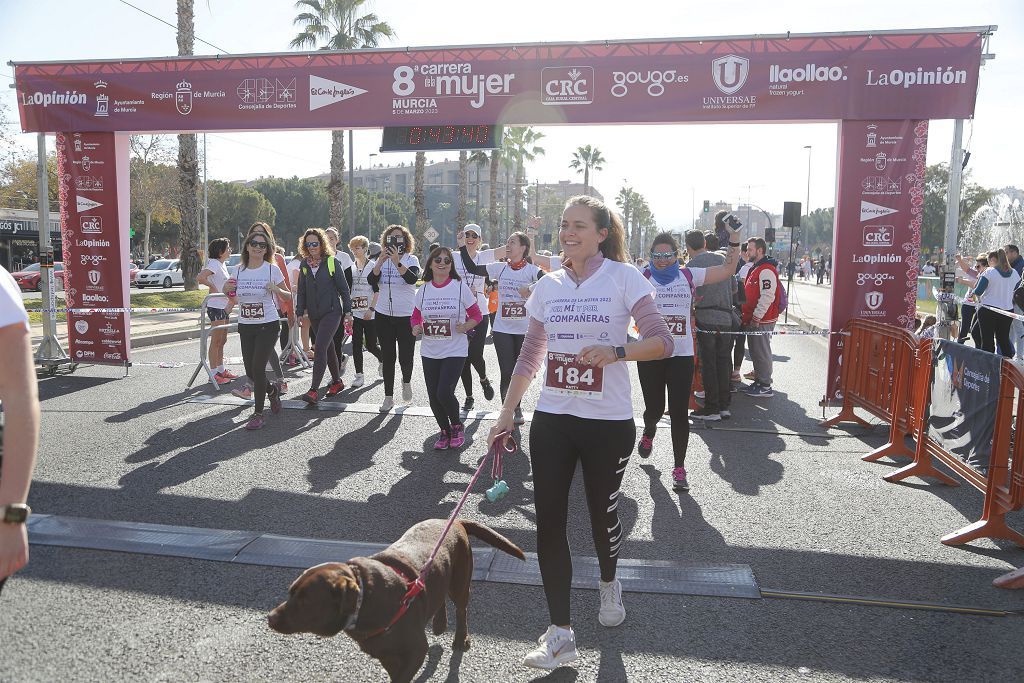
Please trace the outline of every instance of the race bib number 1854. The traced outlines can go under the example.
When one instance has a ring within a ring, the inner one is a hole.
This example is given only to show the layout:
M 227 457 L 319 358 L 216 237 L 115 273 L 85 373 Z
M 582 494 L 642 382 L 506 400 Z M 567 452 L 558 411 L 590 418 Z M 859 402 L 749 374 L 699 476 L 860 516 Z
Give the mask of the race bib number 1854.
M 553 393 L 591 399 L 601 399 L 603 392 L 603 368 L 578 364 L 576 355 L 556 352 L 548 352 L 545 383 L 545 388 Z

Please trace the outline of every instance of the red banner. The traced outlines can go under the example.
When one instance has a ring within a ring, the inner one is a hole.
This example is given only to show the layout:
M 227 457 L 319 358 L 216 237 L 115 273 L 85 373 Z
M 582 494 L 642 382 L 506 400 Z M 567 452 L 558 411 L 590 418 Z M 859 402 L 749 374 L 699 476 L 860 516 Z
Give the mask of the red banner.
M 128 136 L 105 133 L 58 133 L 57 138 L 58 179 L 61 214 L 65 293 L 67 308 L 128 308 L 129 302 L 127 261 L 129 239 Z M 93 363 L 124 364 L 130 361 L 129 318 L 128 313 L 101 313 L 79 314 L 68 313 L 69 354 L 74 360 Z
M 293 53 L 185 59 L 177 58 L 15 65 L 16 89 L 23 131 L 174 131 L 308 129 L 453 124 L 672 123 L 702 121 L 734 121 L 967 118 L 973 116 L 983 42 L 977 30 L 937 33 L 922 32 L 698 40 L 642 41 L 359 51 L 343 53 Z
M 840 330 L 851 318 L 864 318 L 909 328 L 915 316 L 928 128 L 928 121 L 843 121 L 840 127 L 838 193 L 833 251 L 831 330 Z M 826 399 L 837 399 L 843 337 L 831 335 Z

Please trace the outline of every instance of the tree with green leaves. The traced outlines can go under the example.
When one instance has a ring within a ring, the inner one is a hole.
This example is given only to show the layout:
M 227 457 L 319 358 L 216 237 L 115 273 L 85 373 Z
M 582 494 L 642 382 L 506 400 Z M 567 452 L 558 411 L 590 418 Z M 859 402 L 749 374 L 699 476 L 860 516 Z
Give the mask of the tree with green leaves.
M 584 194 L 590 194 L 590 176 L 591 170 L 603 170 L 603 165 L 606 161 L 599 149 L 588 144 L 588 145 L 580 147 L 574 152 L 569 167 L 577 170 L 577 173 L 583 173 L 584 177 Z
M 15 155 L 0 164 L 0 206 L 26 210 L 37 210 L 38 182 L 36 157 L 25 155 Z M 47 157 L 48 194 L 51 210 L 56 210 L 59 193 L 59 185 L 57 179 L 57 162 L 55 152 L 50 152 Z
M 130 137 L 131 158 L 130 163 L 130 188 L 131 210 L 142 212 L 145 225 L 142 239 L 144 263 L 149 263 L 152 240 L 152 228 L 154 217 L 161 223 L 181 223 L 181 215 L 178 209 L 177 185 L 170 176 L 173 153 L 168 147 L 166 137 L 159 135 L 139 136 Z
M 480 212 L 480 208 L 482 204 L 480 193 L 480 174 L 482 169 L 490 164 L 490 157 L 487 151 L 481 150 L 477 150 L 468 155 L 468 162 L 476 166 L 475 173 L 476 178 L 475 189 L 475 217 L 478 224 L 487 222 L 481 218 Z M 488 227 L 486 224 L 482 227 Z
M 513 230 L 520 231 L 522 227 L 523 186 L 525 182 L 525 163 L 534 161 L 539 156 L 544 154 L 545 150 L 537 144 L 545 135 L 528 126 L 514 126 L 506 129 L 506 154 L 515 169 L 514 215 Z
M 946 162 L 926 167 L 921 238 L 921 247 L 933 250 L 943 247 L 945 235 L 946 208 L 949 183 L 949 167 Z M 965 171 L 963 175 L 959 211 L 959 224 L 961 233 L 970 226 L 976 214 L 989 203 L 993 196 L 993 192 L 970 181 L 970 171 Z M 990 245 L 982 248 L 987 249 L 1003 245 Z
M 198 150 L 196 134 L 178 134 L 178 188 L 177 199 L 181 222 L 180 238 L 181 256 L 181 268 L 185 291 L 195 291 L 198 287 L 196 279 L 202 265 L 201 254 L 205 255 L 205 245 L 200 245 Z M 179 56 L 189 56 L 193 54 L 195 37 L 193 0 L 177 0 L 177 43 Z
M 327 227 L 329 223 L 329 205 L 326 185 L 322 180 L 314 178 L 302 179 L 297 177 L 287 178 L 263 177 L 253 182 L 251 186 L 267 198 L 276 210 L 275 237 L 290 252 L 296 250 L 299 237 L 310 227 Z
M 415 156 L 414 185 L 415 231 L 421 233 L 428 228 L 424 187 L 425 169 L 426 161 L 424 152 L 417 152 Z
M 262 221 L 273 227 L 276 221 L 276 210 L 267 198 L 258 191 L 238 183 L 210 180 L 208 184 L 209 206 L 209 228 L 211 236 L 226 236 L 236 245 L 239 232 L 245 234 L 253 222 Z
M 294 6 L 303 11 L 295 17 L 293 24 L 302 26 L 302 31 L 289 43 L 290 47 L 299 49 L 344 50 L 378 47 L 382 38 L 394 38 L 394 32 L 388 23 L 381 21 L 375 13 L 369 13 L 359 16 L 367 0 L 298 0 Z M 331 224 L 340 228 L 343 224 L 344 208 L 344 130 L 332 130 L 330 177 L 327 188 L 329 200 L 329 215 Z
M 467 216 L 467 204 L 468 160 L 468 152 L 465 150 L 461 150 L 459 156 L 458 186 L 456 224 L 456 230 L 460 230 L 466 224 Z

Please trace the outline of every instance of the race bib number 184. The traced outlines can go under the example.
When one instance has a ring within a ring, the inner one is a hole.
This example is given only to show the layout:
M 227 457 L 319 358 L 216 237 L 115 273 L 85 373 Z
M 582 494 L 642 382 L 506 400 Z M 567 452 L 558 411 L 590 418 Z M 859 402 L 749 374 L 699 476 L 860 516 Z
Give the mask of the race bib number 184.
M 545 383 L 545 388 L 553 393 L 591 399 L 601 399 L 603 392 L 603 368 L 578 364 L 576 355 L 556 352 L 548 352 Z

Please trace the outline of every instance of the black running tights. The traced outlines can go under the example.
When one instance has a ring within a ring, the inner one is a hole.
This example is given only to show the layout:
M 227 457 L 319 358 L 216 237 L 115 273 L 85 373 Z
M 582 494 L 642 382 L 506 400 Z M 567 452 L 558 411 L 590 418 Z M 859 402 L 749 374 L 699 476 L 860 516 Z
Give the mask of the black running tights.
M 247 375 L 253 383 L 253 387 L 256 413 L 263 413 L 268 384 L 266 372 L 266 366 L 271 357 L 275 355 L 274 348 L 277 341 L 279 329 L 279 321 L 258 324 L 239 324 L 238 328 L 244 366 Z
M 644 418 L 644 434 L 653 437 L 657 431 L 657 424 L 664 413 L 666 389 L 668 396 L 668 404 L 671 423 L 671 435 L 674 457 L 674 467 L 684 467 L 689 437 L 689 424 L 688 409 L 694 371 L 694 356 L 674 356 L 666 359 L 637 362 L 638 373 L 645 405 Z
M 409 316 L 400 317 L 384 315 L 378 312 L 375 317 L 378 338 L 380 345 L 383 368 L 385 396 L 394 396 L 395 366 L 396 358 L 400 365 L 403 383 L 410 383 L 412 378 L 415 347 L 415 338 L 412 333 Z
M 473 328 L 472 335 L 469 340 L 469 351 L 461 374 L 462 384 L 467 398 L 473 396 L 472 374 L 471 367 L 475 368 L 482 383 L 487 379 L 484 351 L 488 327 L 488 317 L 483 317 L 480 323 Z

